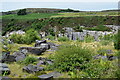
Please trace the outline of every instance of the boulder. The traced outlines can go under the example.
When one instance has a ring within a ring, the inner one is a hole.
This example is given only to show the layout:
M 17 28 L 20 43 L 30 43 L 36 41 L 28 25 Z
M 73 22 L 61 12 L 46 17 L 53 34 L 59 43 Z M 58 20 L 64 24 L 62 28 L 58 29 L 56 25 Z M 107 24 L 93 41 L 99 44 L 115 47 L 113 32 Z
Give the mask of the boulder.
M 117 59 L 117 57 L 115 56 L 110 56 L 106 58 L 109 58 L 107 59 L 111 61 Z
M 15 60 L 18 61 L 24 60 L 26 58 L 26 54 L 22 53 L 24 52 L 19 51 L 18 52 L 14 52 L 13 55 L 15 56 Z
M 44 65 L 48 64 L 52 65 L 54 61 L 53 60 L 41 57 L 38 58 L 39 62 L 38 61 L 37 65 Z
M 41 80 L 49 80 L 53 78 L 59 78 L 61 75 L 61 73 L 54 71 L 55 72 L 51 72 L 47 74 L 45 74 L 38 76 Z
M 34 73 L 44 70 L 44 67 L 40 67 L 33 65 L 29 64 L 29 65 L 24 67 L 23 70 L 24 71 L 25 71 L 29 73 Z
M 113 51 L 111 50 L 106 50 L 107 54 L 110 55 L 108 54 L 113 54 Z
M 39 57 L 38 60 L 47 60 L 47 58 Z
M 38 47 L 43 48 L 47 50 L 50 49 L 50 45 L 45 43 L 40 43 L 42 44 Z
M 28 52 L 36 55 L 39 55 L 46 51 L 46 48 L 34 47 L 20 47 L 20 50 L 26 49 Z
M 7 64 L 4 63 L 0 63 L 0 74 L 10 75 L 8 74 L 10 74 L 10 70 L 7 65 Z
M 98 54 L 98 55 L 92 57 L 95 59 L 100 59 L 101 57 L 102 56 Z
M 46 64 L 45 61 L 40 60 L 37 64 L 37 66 L 41 65 L 45 65 Z
M 39 47 L 41 44 L 42 43 L 46 43 L 48 41 L 44 40 L 39 41 L 41 40 L 36 40 L 35 47 Z
M 102 56 L 100 57 L 104 60 L 108 60 L 107 56 Z
M 4 62 L 2 63 L 7 62 L 15 62 L 16 61 L 15 57 L 16 58 L 14 55 L 10 55 L 10 53 L 4 53 L 2 56 L 1 62 Z
M 5 45 L 3 45 L 3 49 L 8 50 L 8 47 Z
M 46 61 L 46 64 L 52 65 L 53 63 L 53 61 Z
M 22 53 L 27 54 L 28 52 L 28 50 L 24 49 L 21 50 Z
M 37 77 L 41 79 L 39 80 L 52 80 L 53 79 L 53 75 L 50 75 L 44 74 Z
M 54 77 L 52 78 L 57 78 L 61 76 L 62 74 L 56 71 L 52 72 L 51 72 L 46 75 L 52 75 Z
M 51 51 L 52 50 L 58 50 L 59 45 L 49 42 L 46 43 L 50 46 Z

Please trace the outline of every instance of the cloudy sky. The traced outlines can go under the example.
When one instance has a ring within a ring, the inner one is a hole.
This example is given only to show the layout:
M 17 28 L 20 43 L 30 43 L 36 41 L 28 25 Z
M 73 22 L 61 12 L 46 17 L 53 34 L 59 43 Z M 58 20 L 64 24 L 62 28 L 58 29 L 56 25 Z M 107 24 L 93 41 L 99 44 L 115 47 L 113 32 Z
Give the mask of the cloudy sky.
M 103 10 L 114 9 L 118 9 L 118 1 L 120 0 L 0 0 L 1 2 L 0 6 L 1 4 L 0 12 L 3 11 L 7 11 L 19 9 L 26 8 L 56 8 L 65 9 L 69 8 L 78 10 L 87 11 L 98 11 Z

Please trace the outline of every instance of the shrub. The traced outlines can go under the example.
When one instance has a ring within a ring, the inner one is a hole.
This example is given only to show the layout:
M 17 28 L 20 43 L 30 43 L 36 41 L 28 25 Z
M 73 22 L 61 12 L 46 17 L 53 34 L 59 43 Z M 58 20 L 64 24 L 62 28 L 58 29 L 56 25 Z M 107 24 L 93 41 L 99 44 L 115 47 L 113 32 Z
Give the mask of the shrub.
M 64 36 L 65 37 L 60 37 L 59 36 L 58 41 L 69 41 L 69 39 L 68 38 Z
M 94 41 L 94 37 L 89 35 L 85 36 L 85 37 L 84 41 L 88 43 L 91 42 L 92 42 Z
M 83 29 L 85 29 L 95 31 L 111 31 L 111 29 L 110 28 L 103 25 L 99 25 L 95 27 L 88 27 Z
M 49 36 L 45 37 L 51 40 L 54 40 L 55 38 L 55 37 L 51 35 L 47 35 Z
M 35 40 L 39 40 L 40 38 L 38 35 L 37 31 L 33 30 L 35 29 L 31 29 L 27 31 L 26 32 L 26 33 L 24 37 L 25 43 L 29 44 L 35 41 Z
M 116 36 L 115 37 L 114 45 L 115 49 L 120 50 L 120 30 L 118 30 L 118 32 Z
M 27 31 L 26 31 L 25 35 L 15 34 L 11 35 L 10 38 L 12 41 L 13 39 L 13 42 L 21 44 L 30 44 L 36 40 L 39 40 L 40 38 L 38 35 L 37 31 L 33 30 L 35 29 L 31 29 Z
M 55 33 L 53 28 L 49 28 L 48 31 L 50 34 L 50 35 L 55 36 Z
M 24 39 L 22 35 L 18 34 L 12 34 L 10 37 L 10 38 L 13 42 L 17 43 L 21 44 L 19 43 L 24 43 Z
M 22 9 L 18 11 L 17 14 L 18 15 L 26 15 L 27 13 L 26 14 L 26 9 Z
M 82 48 L 81 46 L 73 45 L 64 45 L 62 46 L 61 46 L 57 52 L 53 55 L 49 58 L 51 58 L 55 61 L 53 65 L 51 66 L 50 64 L 49 68 L 51 69 L 55 69 L 59 71 L 73 71 L 77 69 L 81 70 L 86 68 L 87 67 L 83 65 L 85 64 L 91 60 L 92 58 L 92 51 L 90 51 L 90 50 L 86 48 Z
M 25 58 L 22 62 L 22 63 L 26 65 L 29 64 L 33 63 L 37 61 L 37 58 L 28 56 L 28 57 Z
M 106 76 L 105 75 L 108 75 L 106 74 L 108 69 L 110 68 L 110 62 L 107 61 L 105 62 L 105 61 L 102 61 L 102 58 L 101 61 L 99 60 L 98 61 L 91 61 L 90 63 L 86 64 L 87 68 L 83 70 L 83 72 L 87 73 L 87 76 L 84 76 L 84 77 L 89 77 L 89 78 L 105 78 Z M 104 63 L 101 63 L 104 62 Z M 102 62 L 101 61 L 102 61 Z
M 83 32 L 83 31 L 82 27 L 78 26 L 74 27 L 74 30 L 78 32 Z

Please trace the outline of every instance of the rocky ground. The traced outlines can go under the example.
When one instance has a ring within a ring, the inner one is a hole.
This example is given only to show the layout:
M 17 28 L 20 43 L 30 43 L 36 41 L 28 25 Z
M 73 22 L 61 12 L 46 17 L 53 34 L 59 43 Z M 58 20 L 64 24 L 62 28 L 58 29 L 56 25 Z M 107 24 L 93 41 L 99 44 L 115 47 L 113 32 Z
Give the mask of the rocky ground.
M 50 71 L 46 70 L 46 69 L 48 65 L 52 65 L 54 64 L 54 60 L 50 59 L 49 58 L 50 55 L 55 54 L 55 52 L 60 48 L 58 47 L 64 44 L 71 44 L 81 45 L 84 47 L 89 47 L 89 49 L 94 51 L 96 53 L 93 57 L 93 59 L 98 60 L 96 59 L 101 59 L 109 61 L 113 61 L 117 62 L 118 57 L 116 56 L 117 50 L 114 49 L 114 46 L 113 41 L 104 42 L 100 41 L 99 36 L 102 35 L 102 36 L 110 34 L 111 35 L 115 34 L 117 30 L 116 30 L 118 27 L 117 28 L 113 27 L 114 28 L 112 32 L 91 31 L 87 30 L 83 30 L 83 32 L 73 32 L 75 31 L 71 28 L 65 28 L 66 32 L 64 35 L 70 39 L 70 41 L 60 42 L 62 41 L 52 40 L 54 41 L 48 40 L 36 40 L 36 42 L 28 45 L 24 44 L 19 44 L 15 43 L 8 39 L 9 40 L 2 39 L 3 48 L 2 51 L 3 51 L 0 58 L 0 71 L 2 76 L 10 78 L 38 78 L 43 79 L 58 78 L 60 77 L 65 78 L 69 78 L 70 76 L 66 73 L 61 73 L 57 71 L 51 70 Z M 82 42 L 77 40 L 77 36 L 78 38 L 79 36 L 80 40 L 84 40 L 84 37 L 87 35 L 89 35 L 94 37 L 94 41 L 88 42 L 82 41 Z M 64 34 L 58 34 L 58 37 L 62 37 L 63 35 Z M 3 37 L 8 37 L 9 35 L 5 36 Z M 103 55 L 103 53 L 106 53 L 106 55 Z M 46 35 L 42 35 L 42 37 L 44 36 Z M 25 33 L 23 32 L 22 32 L 23 34 Z M 109 27 L 111 27 L 110 25 Z M 98 54 L 99 53 L 101 54 Z

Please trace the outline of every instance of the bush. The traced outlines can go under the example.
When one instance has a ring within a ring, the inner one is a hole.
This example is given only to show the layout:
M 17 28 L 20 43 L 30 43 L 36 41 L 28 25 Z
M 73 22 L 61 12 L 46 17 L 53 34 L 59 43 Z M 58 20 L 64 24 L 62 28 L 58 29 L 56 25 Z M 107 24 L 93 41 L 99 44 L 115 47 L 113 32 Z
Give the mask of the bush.
M 31 29 L 27 31 L 26 32 L 26 33 L 24 37 L 24 40 L 26 44 L 29 44 L 35 41 L 35 40 L 39 40 L 40 38 L 38 35 L 37 31 L 33 30 L 35 29 Z
M 22 9 L 18 11 L 17 14 L 18 15 L 26 15 L 27 13 L 26 14 L 26 9 Z
M 85 41 L 86 43 L 93 42 L 94 41 L 94 37 L 89 35 L 85 36 L 84 42 Z
M 33 63 L 37 61 L 37 58 L 33 57 L 29 57 L 29 56 L 25 58 L 22 62 L 22 63 L 26 65 L 29 64 Z
M 73 71 L 77 69 L 81 70 L 86 68 L 87 67 L 83 65 L 85 64 L 91 60 L 92 58 L 92 51 L 90 51 L 90 50 L 86 48 L 82 48 L 81 46 L 73 45 L 64 45 L 59 48 L 59 49 L 55 54 L 50 57 L 51 58 L 55 61 L 53 65 L 50 65 L 49 69 L 55 69 L 59 71 L 65 71 L 63 72 L 68 71 Z
M 50 40 L 55 40 L 55 37 L 51 35 L 49 35 L 45 38 L 48 38 Z
M 55 33 L 53 28 L 49 28 L 48 31 L 50 34 L 50 35 L 55 36 Z
M 30 44 L 36 40 L 39 40 L 40 38 L 38 35 L 37 31 L 33 30 L 35 29 L 31 29 L 27 31 L 26 31 L 25 35 L 15 34 L 11 35 L 10 38 L 13 42 L 21 44 Z
M 110 28 L 103 25 L 99 25 L 95 27 L 88 27 L 83 29 L 85 29 L 95 31 L 111 31 L 111 29 Z
M 24 43 L 24 40 L 23 35 L 17 34 L 12 34 L 10 37 L 11 40 L 16 43 L 21 44 L 19 43 Z
M 74 30 L 78 32 L 83 32 L 83 31 L 82 27 L 78 26 L 74 27 Z
M 108 73 L 107 71 L 110 67 L 110 62 L 106 61 L 104 61 L 101 59 L 102 60 L 95 61 L 91 61 L 91 63 L 86 64 L 87 68 L 82 71 L 88 74 L 83 77 L 95 78 L 105 78 Z
M 68 38 L 64 36 L 65 37 L 60 37 L 59 36 L 58 41 L 69 41 L 69 39 Z
M 120 30 L 118 30 L 118 32 L 116 36 L 115 37 L 114 45 L 115 49 L 120 50 Z

